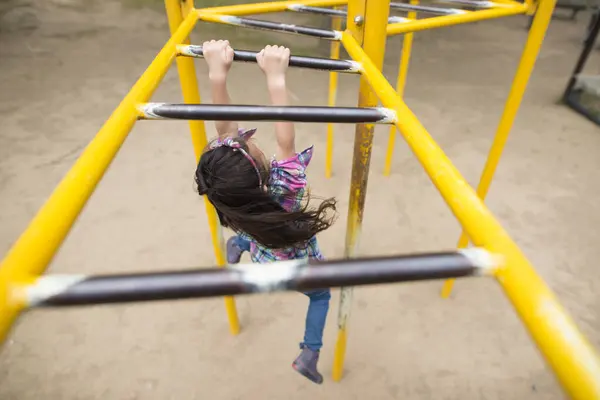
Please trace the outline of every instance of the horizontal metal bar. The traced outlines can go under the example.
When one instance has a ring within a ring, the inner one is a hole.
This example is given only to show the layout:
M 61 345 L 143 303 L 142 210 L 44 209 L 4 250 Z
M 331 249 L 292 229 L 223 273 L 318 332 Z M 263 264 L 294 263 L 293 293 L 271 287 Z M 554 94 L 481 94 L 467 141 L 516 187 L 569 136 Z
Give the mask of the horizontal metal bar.
M 205 22 L 219 23 L 224 24 L 243 27 L 302 35 L 307 36 L 330 40 L 340 40 L 341 36 L 341 32 L 337 31 L 282 23 L 238 17 L 234 16 L 205 13 L 199 13 L 199 19 Z
M 520 5 L 518 6 L 511 6 L 504 8 L 500 8 L 488 9 L 460 14 L 446 15 L 411 21 L 410 22 L 390 24 L 386 28 L 388 36 L 391 35 L 401 34 L 456 25 L 484 20 L 521 14 L 525 14 L 528 10 L 527 6 Z
M 260 265 L 256 264 L 237 265 L 226 268 L 203 269 L 173 272 L 94 276 L 52 275 L 42 277 L 25 289 L 29 306 L 68 306 L 209 297 L 279 291 L 305 291 L 313 289 L 463 277 L 477 275 L 492 274 L 497 259 L 484 250 L 477 249 L 440 253 L 326 261 L 306 260 L 294 260 Z
M 466 0 L 437 0 L 438 3 L 445 4 L 457 4 L 465 6 L 471 8 L 478 9 L 493 8 L 494 4 L 493 2 L 489 1 Z
M 313 57 L 291 56 L 289 60 L 289 66 L 294 67 L 321 70 L 348 73 L 360 73 L 360 64 L 350 60 L 341 60 Z M 202 46 L 194 45 L 180 45 L 178 48 L 178 55 L 199 58 L 203 58 L 203 50 Z M 234 50 L 234 60 L 242 62 L 256 62 L 257 52 L 244 50 Z
M 343 17 L 347 17 L 347 12 L 343 10 L 315 7 L 306 6 L 298 4 L 288 6 L 289 11 L 309 13 L 321 15 L 326 15 Z M 410 19 L 396 16 L 390 16 L 388 19 L 388 23 L 399 23 L 403 22 L 410 21 Z
M 403 11 L 413 11 L 427 13 L 431 14 L 448 15 L 461 14 L 469 11 L 458 9 L 437 7 L 418 5 L 399 3 L 390 3 L 390 8 Z
M 142 114 L 141 119 L 173 119 L 221 121 L 225 120 L 240 121 L 284 121 L 318 123 L 395 123 L 395 112 L 384 108 L 329 107 L 305 106 L 283 106 L 235 105 L 200 104 L 145 103 L 138 107 Z
M 238 16 L 243 15 L 252 15 L 268 13 L 281 12 L 286 11 L 291 4 L 300 4 L 309 6 L 326 7 L 341 6 L 347 4 L 348 0 L 290 0 L 288 1 L 272 1 L 260 3 L 243 4 L 223 6 L 198 9 L 199 12 L 206 13 L 212 13 L 226 15 L 234 15 Z
M 489 9 L 496 8 L 501 8 L 526 7 L 530 7 L 519 2 L 510 0 L 495 1 L 482 1 L 460 0 L 438 0 L 439 3 L 444 4 L 457 4 L 467 8 L 466 12 L 467 11 L 473 11 Z
M 345 17 L 347 16 L 347 12 L 343 10 L 327 8 L 307 6 L 300 4 L 294 4 L 287 7 L 288 11 L 299 12 L 310 13 L 314 14 L 336 16 Z

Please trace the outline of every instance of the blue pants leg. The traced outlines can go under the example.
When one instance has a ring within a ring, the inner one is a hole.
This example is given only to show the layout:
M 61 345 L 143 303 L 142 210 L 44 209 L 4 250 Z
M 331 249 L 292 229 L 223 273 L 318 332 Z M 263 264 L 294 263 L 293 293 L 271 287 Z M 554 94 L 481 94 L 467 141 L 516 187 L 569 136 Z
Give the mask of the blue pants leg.
M 305 346 L 314 351 L 319 351 L 323 344 L 323 333 L 329 308 L 329 304 L 331 296 L 329 289 L 316 289 L 304 293 L 309 299 L 309 306 L 307 312 L 306 318 L 304 340 L 301 344 L 301 347 Z
M 243 251 L 249 252 L 250 250 L 251 245 L 250 241 L 245 239 L 238 235 L 236 235 L 234 241 L 235 245 L 237 246 Z
M 250 252 L 251 246 L 251 242 L 238 235 L 236 235 L 229 238 L 226 244 L 227 262 L 230 264 L 235 264 L 239 263 L 243 252 Z

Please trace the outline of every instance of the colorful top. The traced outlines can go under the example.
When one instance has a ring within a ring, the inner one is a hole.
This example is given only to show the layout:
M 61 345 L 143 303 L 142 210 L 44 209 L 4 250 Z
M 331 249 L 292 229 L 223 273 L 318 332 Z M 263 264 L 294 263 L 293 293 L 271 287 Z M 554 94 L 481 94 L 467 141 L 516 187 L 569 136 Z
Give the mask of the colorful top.
M 293 157 L 283 160 L 272 160 L 271 165 L 268 188 L 269 193 L 286 211 L 297 211 L 302 207 L 307 187 L 307 181 L 305 171 L 313 155 L 313 147 L 311 146 Z M 285 260 L 308 258 L 312 258 L 320 260 L 324 258 L 319 248 L 316 237 L 311 238 L 308 242 L 306 248 L 298 248 L 294 247 L 279 249 L 271 249 L 263 246 L 256 242 L 248 235 L 242 233 L 241 236 L 251 242 L 250 252 L 252 261 L 256 263 L 266 263 Z

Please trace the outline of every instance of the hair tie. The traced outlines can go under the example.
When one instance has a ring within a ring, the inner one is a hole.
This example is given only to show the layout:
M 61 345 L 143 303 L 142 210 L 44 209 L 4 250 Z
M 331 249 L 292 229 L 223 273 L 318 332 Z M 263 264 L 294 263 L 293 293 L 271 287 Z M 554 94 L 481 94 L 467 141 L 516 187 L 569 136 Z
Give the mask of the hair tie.
M 212 150 L 223 146 L 232 148 L 233 150 L 241 153 L 251 164 L 256 171 L 259 182 L 259 186 L 262 187 L 262 178 L 259 170 L 254 159 L 243 149 L 240 143 L 230 136 L 225 138 L 219 138 L 215 140 L 210 144 L 209 148 Z

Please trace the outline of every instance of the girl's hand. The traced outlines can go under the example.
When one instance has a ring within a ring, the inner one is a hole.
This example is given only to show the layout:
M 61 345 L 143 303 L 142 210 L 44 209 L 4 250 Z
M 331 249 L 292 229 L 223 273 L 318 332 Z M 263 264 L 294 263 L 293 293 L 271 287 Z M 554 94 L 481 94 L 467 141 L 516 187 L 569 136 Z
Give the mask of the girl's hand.
M 290 55 L 290 50 L 282 46 L 267 46 L 257 54 L 257 62 L 262 71 L 265 73 L 268 83 L 277 83 L 285 80 L 285 74 L 288 67 Z
M 203 43 L 203 54 L 209 69 L 209 78 L 212 80 L 216 80 L 225 79 L 233 61 L 234 53 L 227 40 L 212 40 Z

